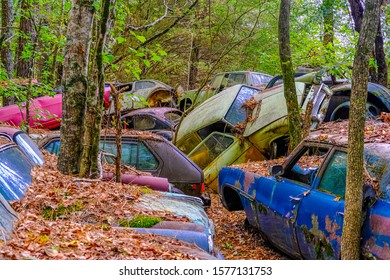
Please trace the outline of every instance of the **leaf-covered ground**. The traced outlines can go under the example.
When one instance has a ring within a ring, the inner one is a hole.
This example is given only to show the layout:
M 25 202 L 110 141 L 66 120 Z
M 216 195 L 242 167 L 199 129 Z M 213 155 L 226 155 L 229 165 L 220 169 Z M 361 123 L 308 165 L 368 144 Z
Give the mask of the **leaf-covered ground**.
M 128 230 L 122 230 L 117 228 L 121 220 L 129 220 L 139 215 L 143 215 L 163 217 L 167 221 L 172 220 L 189 221 L 185 218 L 177 217 L 167 212 L 159 213 L 141 210 L 137 207 L 133 207 L 138 198 L 150 190 L 131 185 L 124 185 L 111 182 L 77 182 L 70 176 L 60 174 L 56 169 L 56 156 L 46 155 L 44 168 L 34 168 L 32 173 L 33 177 L 33 182 L 22 199 L 11 204 L 20 218 L 15 226 L 14 233 L 11 240 L 7 242 L 0 242 L 0 259 L 154 259 L 197 259 L 198 256 L 187 252 L 187 248 L 192 250 L 196 247 L 173 239 L 151 234 L 143 234 Z
M 245 211 L 238 211 L 230 212 L 223 207 L 217 194 L 211 194 L 212 204 L 207 213 L 214 223 L 216 232 L 215 243 L 224 256 L 225 259 L 230 260 L 274 260 L 289 259 L 266 242 L 256 230 L 252 229 L 248 229 L 244 227 L 245 215 Z

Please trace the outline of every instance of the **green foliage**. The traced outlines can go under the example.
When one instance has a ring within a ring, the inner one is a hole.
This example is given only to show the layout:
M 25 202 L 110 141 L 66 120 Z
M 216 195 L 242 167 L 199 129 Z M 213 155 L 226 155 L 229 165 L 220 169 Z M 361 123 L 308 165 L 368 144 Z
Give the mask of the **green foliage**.
M 145 228 L 149 228 L 162 221 L 163 221 L 163 218 L 150 216 L 138 215 L 140 216 L 136 216 L 134 219 L 130 220 L 123 220 L 125 219 L 119 220 L 119 225 L 122 227 L 126 227 Z
M 273 75 L 280 73 L 277 33 L 277 22 L 280 0 L 219 0 L 211 1 L 199 0 L 196 6 L 189 11 L 187 10 L 193 2 L 188 0 L 168 1 L 167 17 L 163 17 L 166 11 L 162 0 L 134 1 L 116 0 L 115 5 L 115 17 L 104 53 L 103 61 L 106 66 L 106 80 L 127 82 L 144 78 L 160 80 L 172 86 L 181 85 L 186 88 L 189 73 L 191 47 L 197 47 L 199 52 L 198 60 L 193 62 L 197 69 L 198 84 L 210 74 L 223 71 L 248 70 L 263 72 Z M 337 0 L 297 0 L 292 2 L 291 21 L 290 26 L 293 66 L 321 67 L 339 75 L 349 75 L 358 34 L 352 28 L 347 1 Z M 37 37 L 35 44 L 30 40 L 22 52 L 22 59 L 28 59 L 33 57 L 35 62 L 32 71 L 39 82 L 56 87 L 61 79 L 59 70 L 64 60 L 64 50 L 66 39 L 66 26 L 71 6 L 71 0 L 66 0 L 62 8 L 62 1 L 40 0 L 35 2 L 34 11 L 23 11 L 35 18 Z M 334 45 L 323 46 L 324 23 L 323 17 L 334 11 Z M 383 7 L 383 34 L 389 34 L 389 4 Z M 15 54 L 18 47 L 17 35 L 10 41 Z M 93 6 L 97 11 L 101 10 L 101 0 L 93 1 Z M 18 25 L 22 11 L 17 10 L 14 26 Z M 4 70 L 0 67 L 0 80 L 7 79 Z M 176 24 L 172 24 L 185 13 L 188 13 Z M 390 52 L 389 44 L 385 44 L 385 52 Z M 99 12 L 95 18 L 99 21 Z
M 65 206 L 63 204 L 59 204 L 57 208 L 53 208 L 50 206 L 46 206 L 42 211 L 42 215 L 44 219 L 49 220 L 55 220 L 58 218 L 64 218 L 71 213 L 75 212 L 80 211 L 83 209 L 83 205 L 81 201 L 76 201 L 75 203 L 71 205 Z

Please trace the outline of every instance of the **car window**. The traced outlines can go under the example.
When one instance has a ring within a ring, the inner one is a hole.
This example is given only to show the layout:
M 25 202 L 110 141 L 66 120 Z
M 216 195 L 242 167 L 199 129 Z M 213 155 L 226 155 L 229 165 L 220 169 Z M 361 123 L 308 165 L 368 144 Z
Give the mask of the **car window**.
M 229 80 L 228 87 L 238 84 L 246 84 L 246 78 L 245 74 L 241 73 L 233 73 L 229 75 Z
M 32 178 L 30 173 L 33 166 L 33 164 L 21 150 L 15 146 L 0 151 L 0 192 L 3 197 L 7 200 L 18 200 L 24 195 L 25 189 L 32 183 Z
M 243 108 L 243 104 L 255 94 L 260 90 L 243 86 L 242 86 L 234 101 L 225 116 L 225 120 L 231 124 L 232 126 L 236 126 L 239 122 L 244 122 L 247 116 L 245 108 Z
M 154 155 L 144 143 L 140 142 L 122 142 L 122 157 L 121 161 L 123 164 L 130 165 L 134 167 L 139 170 L 156 170 L 158 166 L 158 161 Z M 99 148 L 107 152 L 116 156 L 117 154 L 116 143 L 112 141 L 100 141 Z
M 380 193 L 379 192 L 380 197 L 390 202 L 390 145 L 386 143 L 366 143 L 365 146 L 365 166 L 370 178 L 372 178 L 376 189 L 379 187 Z
M 150 81 L 139 81 L 135 83 L 135 90 L 150 88 L 154 87 L 155 85 L 155 83 Z
M 177 112 L 166 112 L 164 115 L 169 121 L 175 124 L 178 123 L 181 117 L 181 114 Z
M 47 145 L 43 148 L 50 153 L 57 155 L 59 155 L 60 144 L 60 140 L 58 139 L 59 140 L 55 140 L 51 142 Z
M 196 131 L 195 133 L 190 134 L 187 138 L 177 145 L 178 148 L 186 154 L 189 154 L 197 145 L 201 143 L 202 139 L 201 138 Z
M 231 137 L 224 134 L 214 132 L 210 135 L 188 155 L 201 169 L 205 168 L 215 159 L 222 153 L 234 142 L 234 138 Z
M 343 198 L 345 194 L 346 181 L 347 159 L 347 154 L 344 152 L 336 151 L 332 157 L 323 175 L 319 186 L 319 190 L 325 192 L 330 193 Z
M 211 87 L 216 89 L 219 88 L 219 87 L 221 84 L 223 78 L 223 74 L 218 74 L 220 75 L 217 75 L 213 78 L 209 84 Z
M 268 83 L 272 78 L 271 76 L 258 74 L 253 74 L 251 75 L 252 79 L 253 86 L 257 86 Z
M 150 130 L 155 129 L 156 124 L 154 118 L 147 116 L 137 116 L 133 119 L 134 121 L 134 129 L 141 130 Z
M 313 147 L 307 146 L 302 149 L 298 155 L 286 168 L 284 172 L 283 177 L 289 179 L 303 183 L 311 186 L 314 181 L 315 176 L 318 169 L 323 162 L 329 149 L 324 147 Z

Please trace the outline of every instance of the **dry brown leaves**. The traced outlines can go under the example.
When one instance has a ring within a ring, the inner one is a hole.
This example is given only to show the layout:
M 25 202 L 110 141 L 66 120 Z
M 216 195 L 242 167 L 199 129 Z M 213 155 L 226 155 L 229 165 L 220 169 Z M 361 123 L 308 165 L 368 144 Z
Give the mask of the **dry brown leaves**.
M 269 176 L 270 167 L 274 165 L 279 165 L 283 163 L 285 159 L 284 157 L 276 159 L 261 161 L 248 161 L 250 162 L 234 165 L 231 166 L 231 167 L 240 169 L 247 172 L 252 172 L 262 176 Z
M 322 123 L 320 126 L 309 138 L 313 140 L 323 141 L 331 143 L 335 143 L 344 145 L 347 144 L 348 138 L 348 121 L 338 121 L 332 122 Z M 386 121 L 386 114 L 382 114 L 381 119 L 384 121 L 366 121 L 365 130 L 365 142 L 376 143 L 390 143 L 390 123 Z
M 223 207 L 217 194 L 211 194 L 212 203 L 209 209 L 207 209 L 207 213 L 214 223 L 216 232 L 215 243 L 227 260 L 243 260 L 247 259 L 256 260 L 274 260 L 287 259 L 287 258 L 267 243 L 255 229 L 249 229 L 244 228 L 244 221 L 246 216 L 244 211 L 238 211 L 230 212 Z
M 141 193 L 139 187 L 132 185 L 124 185 L 111 182 L 86 183 L 82 182 L 72 182 L 73 177 L 60 174 L 56 169 L 56 156 L 45 154 L 46 163 L 43 168 L 33 168 L 33 182 L 22 199 L 12 203 L 13 208 L 18 212 L 19 220 L 15 225 L 13 238 L 7 242 L 0 243 L 0 259 L 197 259 L 193 256 L 188 254 L 183 248 L 192 246 L 176 240 L 151 234 L 141 234 L 131 230 L 120 230 L 116 229 L 119 219 L 130 219 L 140 214 L 158 216 L 163 216 L 165 220 L 175 220 L 188 221 L 188 219 L 175 216 L 171 213 L 162 213 L 138 210 L 133 207 Z M 55 217 L 60 209 L 66 209 Z M 48 218 L 51 214 L 53 219 Z

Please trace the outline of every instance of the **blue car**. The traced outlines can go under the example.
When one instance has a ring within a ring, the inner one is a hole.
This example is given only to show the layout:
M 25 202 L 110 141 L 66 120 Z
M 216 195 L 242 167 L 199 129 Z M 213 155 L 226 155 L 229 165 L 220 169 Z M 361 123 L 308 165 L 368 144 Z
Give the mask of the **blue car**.
M 281 165 L 275 165 L 270 168 L 270 174 L 256 174 L 252 172 L 247 172 L 237 167 L 224 167 L 219 174 L 219 193 L 224 207 L 231 211 L 244 210 L 247 218 L 246 222 L 258 229 L 269 242 L 293 258 L 300 259 L 340 259 L 340 249 L 344 215 L 347 162 L 347 138 L 340 135 L 334 136 L 320 132 L 314 133 L 302 142 Z M 382 136 L 390 134 L 390 126 L 380 122 L 374 125 L 380 132 L 370 139 L 365 144 L 365 153 L 366 183 L 364 184 L 363 217 L 364 222 L 361 229 L 361 246 L 362 258 L 369 259 L 390 259 L 390 141 Z M 348 127 L 344 122 L 341 126 Z

